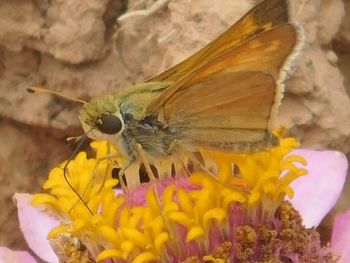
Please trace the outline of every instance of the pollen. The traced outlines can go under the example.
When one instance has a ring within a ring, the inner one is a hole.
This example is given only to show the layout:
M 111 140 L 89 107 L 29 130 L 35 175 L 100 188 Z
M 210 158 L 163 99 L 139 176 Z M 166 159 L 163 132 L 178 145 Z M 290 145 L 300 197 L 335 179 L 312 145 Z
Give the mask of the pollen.
M 51 239 L 51 244 L 54 250 L 62 262 L 63 262 L 80 263 L 78 262 L 86 263 L 93 262 L 94 260 L 87 248 L 84 246 L 78 238 L 65 234 L 63 234 L 53 239 Z

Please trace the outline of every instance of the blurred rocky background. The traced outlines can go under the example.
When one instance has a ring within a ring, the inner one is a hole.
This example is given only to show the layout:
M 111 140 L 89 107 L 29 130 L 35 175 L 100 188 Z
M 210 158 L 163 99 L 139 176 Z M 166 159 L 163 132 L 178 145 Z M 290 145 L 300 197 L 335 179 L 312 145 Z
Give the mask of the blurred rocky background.
M 48 95 L 35 95 L 27 93 L 26 89 L 32 86 L 41 86 L 59 91 L 67 95 L 84 99 L 112 92 L 139 82 L 180 61 L 213 39 L 231 25 L 258 1 L 250 0 L 219 1 L 203 0 L 88 0 L 0 0 L 0 175 L 1 185 L 0 244 L 23 250 L 25 246 L 18 228 L 15 207 L 12 202 L 13 192 L 31 192 L 40 191 L 40 187 L 51 168 L 69 157 L 76 146 L 65 142 L 67 137 L 82 134 L 77 115 L 79 104 Z M 306 39 L 305 46 L 296 64 L 292 67 L 286 87 L 286 92 L 277 122 L 287 125 L 292 133 L 300 139 L 305 147 L 319 149 L 334 149 L 350 153 L 350 102 L 349 98 L 350 84 L 350 0 L 291 0 L 292 19 L 304 26 Z

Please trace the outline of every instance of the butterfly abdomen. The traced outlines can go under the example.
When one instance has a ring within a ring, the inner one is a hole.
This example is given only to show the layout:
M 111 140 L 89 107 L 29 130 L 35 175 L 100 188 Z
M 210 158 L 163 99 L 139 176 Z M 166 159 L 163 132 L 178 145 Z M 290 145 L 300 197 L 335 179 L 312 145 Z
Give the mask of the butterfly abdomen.
M 274 135 L 274 134 L 267 132 L 266 133 L 263 139 L 255 142 L 247 142 L 243 141 L 238 143 L 236 142 L 225 141 L 223 137 L 221 141 L 194 141 L 193 143 L 201 147 L 206 148 L 223 151 L 224 152 L 236 152 L 240 153 L 253 152 L 261 151 L 267 148 L 268 148 L 279 145 L 279 138 Z

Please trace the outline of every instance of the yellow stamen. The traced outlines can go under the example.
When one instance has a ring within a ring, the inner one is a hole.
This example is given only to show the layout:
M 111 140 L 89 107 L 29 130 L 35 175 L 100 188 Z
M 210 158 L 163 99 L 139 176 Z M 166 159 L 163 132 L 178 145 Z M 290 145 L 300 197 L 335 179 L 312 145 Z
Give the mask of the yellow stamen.
M 205 233 L 203 228 L 199 227 L 200 226 L 196 226 L 189 229 L 189 230 L 186 237 L 186 241 L 189 242 L 195 239 L 197 239 L 203 236 L 204 236 Z
M 86 153 L 79 153 L 75 159 L 70 161 L 68 168 L 67 177 L 70 183 L 79 196 L 69 187 L 63 176 L 64 163 L 58 168 L 53 169 L 50 173 L 48 181 L 44 184 L 44 188 L 51 191 L 51 195 L 45 194 L 35 195 L 32 202 L 36 205 L 45 205 L 50 207 L 66 221 L 49 233 L 49 238 L 55 237 L 62 233 L 72 233 L 81 238 L 91 240 L 104 247 L 95 258 L 98 262 L 112 257 L 138 263 L 162 260 L 162 254 L 169 246 L 170 242 L 182 241 L 182 237 L 176 232 L 179 227 L 183 229 L 186 242 L 196 242 L 201 246 L 206 246 L 204 240 L 207 236 L 212 225 L 226 229 L 231 208 L 238 205 L 253 213 L 263 206 L 265 216 L 272 215 L 278 205 L 285 196 L 293 196 L 293 191 L 289 185 L 294 180 L 308 172 L 299 166 L 307 164 L 301 156 L 286 156 L 299 143 L 294 139 L 287 138 L 281 140 L 280 146 L 262 152 L 241 154 L 220 152 L 204 149 L 200 149 L 205 160 L 210 159 L 210 166 L 216 164 L 217 179 L 204 172 L 195 172 L 186 180 L 193 185 L 192 190 L 171 183 L 160 191 L 153 184 L 145 194 L 146 204 L 132 206 L 128 205 L 127 197 L 123 195 L 116 195 L 113 189 L 119 182 L 111 177 L 112 164 L 111 160 L 96 161 L 101 157 L 116 151 L 105 142 L 94 142 L 91 146 L 97 150 L 96 159 L 87 159 Z M 213 262 L 222 262 L 221 258 L 208 255 L 207 260 Z M 173 245 L 172 250 L 177 251 L 177 247 Z

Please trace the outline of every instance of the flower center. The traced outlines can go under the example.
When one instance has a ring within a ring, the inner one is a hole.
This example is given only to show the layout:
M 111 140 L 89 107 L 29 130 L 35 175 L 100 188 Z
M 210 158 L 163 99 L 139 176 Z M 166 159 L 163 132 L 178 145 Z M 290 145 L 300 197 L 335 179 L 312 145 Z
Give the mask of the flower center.
M 108 259 L 123 262 L 242 262 L 259 259 L 270 260 L 306 255 L 309 250 L 315 251 L 315 232 L 309 232 L 302 227 L 300 216 L 289 204 L 283 201 L 286 195 L 292 198 L 293 194 L 290 184 L 294 179 L 308 172 L 299 166 L 307 164 L 302 157 L 288 154 L 299 145 L 294 138 L 281 139 L 280 145 L 262 152 L 241 154 L 233 153 L 223 153 L 201 149 L 207 171 L 194 172 L 188 177 L 177 174 L 175 178 L 160 179 L 155 182 L 141 185 L 123 194 L 113 189 L 119 182 L 111 177 L 112 163 L 109 159 L 99 160 L 98 157 L 116 150 L 111 150 L 106 142 L 94 142 L 94 146 L 97 151 L 97 158 L 87 159 L 85 153 L 80 153 L 69 165 L 66 176 L 75 191 L 70 188 L 64 178 L 63 165 L 52 170 L 44 187 L 52 194 L 37 194 L 33 199 L 33 204 L 43 204 L 52 208 L 62 219 L 62 224 L 50 232 L 49 239 L 55 240 L 63 235 L 73 236 L 78 238 L 97 261 Z M 312 242 L 313 247 L 308 246 Z

